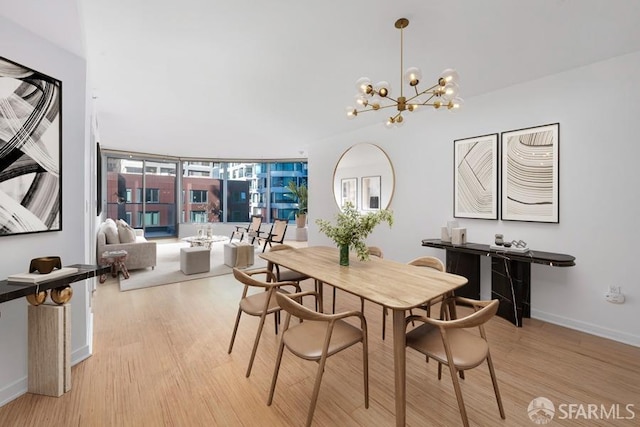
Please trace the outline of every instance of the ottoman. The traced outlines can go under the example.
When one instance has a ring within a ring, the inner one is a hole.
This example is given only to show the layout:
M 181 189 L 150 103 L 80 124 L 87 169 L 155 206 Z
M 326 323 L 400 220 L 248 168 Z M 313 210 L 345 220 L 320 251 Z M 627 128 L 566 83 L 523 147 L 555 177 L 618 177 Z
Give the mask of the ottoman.
M 182 272 L 187 275 L 208 272 L 210 271 L 210 250 L 205 247 L 197 247 L 180 248 L 180 267 Z
M 224 245 L 224 264 L 230 267 L 246 268 L 254 264 L 254 253 L 255 249 L 253 245 L 248 243 L 236 242 L 238 243 L 228 243 Z

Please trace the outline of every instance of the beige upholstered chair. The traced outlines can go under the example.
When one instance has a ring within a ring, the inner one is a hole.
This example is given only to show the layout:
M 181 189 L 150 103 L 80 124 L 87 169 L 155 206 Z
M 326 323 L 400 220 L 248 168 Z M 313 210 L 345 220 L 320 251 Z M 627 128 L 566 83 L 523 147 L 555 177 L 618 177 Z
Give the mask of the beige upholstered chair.
M 416 266 L 430 268 L 434 269 L 438 271 L 445 272 L 445 267 L 441 260 L 435 257 L 429 256 L 425 256 L 414 259 L 407 264 Z M 431 307 L 432 305 L 442 301 L 443 297 L 439 297 L 434 299 L 427 302 L 422 308 L 427 311 L 427 316 L 430 316 L 431 312 Z
M 251 238 L 251 244 L 255 243 L 255 239 L 260 237 L 261 232 L 260 229 L 262 222 L 262 215 L 252 215 L 251 219 L 251 223 L 246 226 L 235 226 L 236 230 L 232 232 L 230 239 L 230 243 L 233 239 L 236 233 L 240 233 L 240 237 L 239 241 L 242 241 L 246 233 L 248 242 Z
M 419 352 L 438 361 L 438 379 L 441 379 L 441 368 L 442 364 L 449 366 L 452 380 L 464 427 L 468 427 L 469 423 L 459 383 L 458 372 L 474 368 L 486 360 L 488 365 L 501 418 L 506 419 L 486 336 L 484 325 L 496 314 L 499 304 L 498 300 L 484 301 L 478 301 L 460 297 L 453 297 L 442 303 L 454 310 L 456 302 L 474 307 L 474 313 L 462 318 L 450 320 L 440 320 L 422 316 L 409 316 L 406 320 L 407 326 L 410 321 L 424 322 L 423 324 L 408 332 L 406 336 L 407 347 L 413 348 Z M 480 335 L 467 331 L 477 327 Z
M 325 314 L 316 312 L 295 301 L 301 301 L 302 297 L 308 295 L 318 296 L 316 292 L 308 291 L 295 294 L 276 293 L 277 304 L 287 313 L 284 324 L 267 404 L 271 405 L 285 346 L 295 355 L 306 360 L 319 362 L 314 388 L 308 413 L 306 425 L 311 426 L 327 358 L 353 345 L 361 342 L 363 346 L 363 367 L 365 408 L 369 407 L 368 372 L 368 353 L 366 320 L 360 311 L 351 311 L 338 314 Z M 350 317 L 357 317 L 360 321 L 360 328 L 352 325 L 343 320 Z M 289 326 L 292 315 L 304 321 L 293 326 Z
M 242 313 L 260 317 L 260 321 L 246 374 L 248 378 L 250 374 L 266 317 L 269 314 L 275 314 L 275 329 L 277 335 L 278 329 L 278 323 L 279 319 L 278 314 L 281 309 L 276 300 L 276 295 L 281 292 L 287 292 L 281 287 L 290 286 L 296 291 L 300 290 L 299 285 L 293 282 L 275 282 L 273 273 L 265 269 L 260 269 L 245 271 L 233 268 L 234 278 L 245 285 L 240 302 L 231 339 L 229 346 L 228 353 L 231 353 Z M 267 281 L 261 281 L 251 277 L 259 274 L 265 274 L 267 277 Z M 263 291 L 250 294 L 249 292 L 250 288 L 259 289 Z
M 267 245 L 272 246 L 272 243 L 283 243 L 288 224 L 288 221 L 285 219 L 274 219 L 274 221 L 269 232 L 268 232 L 266 237 L 259 237 L 259 239 L 264 239 L 264 244 L 262 252 L 266 250 Z

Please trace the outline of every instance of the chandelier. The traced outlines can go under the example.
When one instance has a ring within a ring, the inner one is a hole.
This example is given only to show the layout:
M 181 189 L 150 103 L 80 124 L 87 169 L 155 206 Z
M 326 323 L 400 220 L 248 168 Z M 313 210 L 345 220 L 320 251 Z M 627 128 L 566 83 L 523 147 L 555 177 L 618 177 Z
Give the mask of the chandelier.
M 423 90 L 417 88 L 422 76 L 420 70 L 415 67 L 410 67 L 403 72 L 403 30 L 408 26 L 409 22 L 407 18 L 400 18 L 395 23 L 395 27 L 400 30 L 400 69 L 401 77 L 400 94 L 397 98 L 391 97 L 391 89 L 388 82 L 382 81 L 374 85 L 369 78 L 363 77 L 357 80 L 356 85 L 358 92 L 356 99 L 357 107 L 347 107 L 347 118 L 352 119 L 362 112 L 375 111 L 394 107 L 398 112 L 388 117 L 386 127 L 393 127 L 400 126 L 404 123 L 403 112 L 408 111 L 413 112 L 423 107 L 428 106 L 438 109 L 454 110 L 460 108 L 463 101 L 458 95 L 458 73 L 453 69 L 448 69 L 442 72 L 438 78 L 436 84 Z M 403 88 L 402 80 L 410 86 L 410 95 L 405 96 Z

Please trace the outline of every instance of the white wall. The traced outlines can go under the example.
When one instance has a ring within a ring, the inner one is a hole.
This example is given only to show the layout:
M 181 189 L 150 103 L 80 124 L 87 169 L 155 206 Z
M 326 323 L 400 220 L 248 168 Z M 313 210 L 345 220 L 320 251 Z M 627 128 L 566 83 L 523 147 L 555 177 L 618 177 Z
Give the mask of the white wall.
M 30 259 L 41 256 L 60 255 L 64 264 L 85 263 L 85 201 L 86 195 L 84 181 L 92 178 L 85 175 L 85 121 L 86 65 L 83 59 L 61 49 L 0 16 L 0 54 L 16 62 L 63 81 L 62 111 L 63 127 L 62 156 L 63 202 L 62 231 L 33 234 L 0 237 L 0 277 L 27 270 Z M 27 303 L 24 298 L 0 304 L 0 406 L 27 391 Z M 72 364 L 89 356 L 89 336 L 88 332 L 89 304 L 88 280 L 73 285 L 74 295 L 71 302 L 72 318 Z
M 464 109 L 454 114 L 432 111 L 408 115 L 405 127 L 389 131 L 381 124 L 314 144 L 309 151 L 309 179 L 311 188 L 309 206 L 310 244 L 333 244 L 323 235 L 318 235 L 315 218 L 332 218 L 337 211 L 332 192 L 332 175 L 334 167 L 342 152 L 354 143 L 367 142 L 377 144 L 388 153 L 396 171 L 396 188 L 391 208 L 395 211 L 395 225 L 390 232 L 385 225 L 380 226 L 369 239 L 369 243 L 383 247 L 386 257 L 404 262 L 421 255 L 435 255 L 444 258 L 444 251 L 421 247 L 421 238 L 440 238 L 439 229 L 453 216 L 453 140 L 551 123 L 560 122 L 560 224 L 551 224 L 460 219 L 460 226 L 467 228 L 469 242 L 491 243 L 495 233 L 503 233 L 507 239 L 524 239 L 533 250 L 566 253 L 576 257 L 576 266 L 567 268 L 532 265 L 532 316 L 541 319 L 640 346 L 640 280 L 633 266 L 636 261 L 635 246 L 640 236 L 636 223 L 640 215 L 640 198 L 636 187 L 640 180 L 638 136 L 640 132 L 640 51 L 466 100 Z M 603 296 L 608 285 L 620 285 L 627 298 L 626 304 L 616 305 L 605 301 Z M 482 297 L 490 295 L 489 260 L 482 259 Z M 464 97 L 464 75 L 460 89 Z

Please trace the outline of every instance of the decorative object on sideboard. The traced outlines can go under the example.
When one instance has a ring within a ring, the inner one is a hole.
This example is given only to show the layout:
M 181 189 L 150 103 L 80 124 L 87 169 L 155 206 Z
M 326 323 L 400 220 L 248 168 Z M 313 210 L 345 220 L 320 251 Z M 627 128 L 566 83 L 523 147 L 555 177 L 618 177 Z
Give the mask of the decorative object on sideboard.
M 502 246 L 504 243 L 504 238 L 503 234 L 495 234 L 495 241 L 494 241 L 496 246 Z
M 347 118 L 353 119 L 360 113 L 396 107 L 393 114 L 387 118 L 386 127 L 400 127 L 404 122 L 403 112 L 408 111 L 413 112 L 424 106 L 430 106 L 436 109 L 445 108 L 452 111 L 456 110 L 462 105 L 463 101 L 458 95 L 458 73 L 452 69 L 444 70 L 438 78 L 436 84 L 423 90 L 417 88 L 422 78 L 421 71 L 415 67 L 411 67 L 404 71 L 403 56 L 403 30 L 409 25 L 409 19 L 401 18 L 395 22 L 395 28 L 400 29 L 400 94 L 395 98 L 391 96 L 391 89 L 388 82 L 382 81 L 375 84 L 367 77 L 360 78 L 356 83 L 358 91 L 355 100 L 358 107 L 349 106 L 346 110 Z M 404 92 L 403 80 L 410 85 L 410 94 L 405 97 Z
M 59 269 L 62 268 L 61 258 L 57 256 L 49 256 L 47 257 L 43 257 L 35 258 L 30 261 L 29 272 L 32 273 L 36 271 L 41 274 L 48 274 L 52 272 L 55 268 Z
M 451 242 L 451 237 L 448 230 L 448 227 L 444 226 L 446 227 L 441 227 L 441 240 L 444 242 Z
M 494 243 L 490 245 L 490 248 L 494 250 L 499 250 L 509 252 L 521 253 L 525 253 L 529 251 L 528 247 L 526 242 L 522 240 L 517 240 L 505 241 L 503 234 L 496 234 Z
M 466 228 L 462 228 L 458 227 L 456 228 L 452 228 L 451 241 L 452 245 L 465 245 L 467 241 L 467 233 Z

